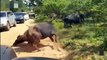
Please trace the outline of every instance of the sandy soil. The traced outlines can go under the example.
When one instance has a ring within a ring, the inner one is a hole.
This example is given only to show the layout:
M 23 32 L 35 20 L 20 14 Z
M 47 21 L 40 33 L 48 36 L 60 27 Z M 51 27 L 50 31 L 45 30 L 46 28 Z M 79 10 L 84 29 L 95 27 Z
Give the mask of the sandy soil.
M 59 59 L 64 57 L 69 53 L 65 50 L 61 49 L 61 51 L 58 51 L 54 49 L 54 50 L 49 46 L 54 45 L 50 40 L 51 39 L 47 38 L 42 40 L 41 41 L 41 45 L 39 46 L 40 50 L 41 51 L 37 51 L 33 48 L 35 47 L 30 46 L 27 44 L 21 44 L 17 47 L 12 47 L 15 51 L 18 57 L 42 57 L 57 58 Z M 1 45 L 13 46 L 12 45 L 19 34 L 21 35 L 29 28 L 25 25 L 32 25 L 33 23 L 33 19 L 32 21 L 31 19 L 27 21 L 23 24 L 17 24 L 17 26 L 16 27 L 12 27 L 10 30 L 10 31 L 1 32 L 0 34 L 1 36 L 1 40 L 0 38 L 1 42 Z

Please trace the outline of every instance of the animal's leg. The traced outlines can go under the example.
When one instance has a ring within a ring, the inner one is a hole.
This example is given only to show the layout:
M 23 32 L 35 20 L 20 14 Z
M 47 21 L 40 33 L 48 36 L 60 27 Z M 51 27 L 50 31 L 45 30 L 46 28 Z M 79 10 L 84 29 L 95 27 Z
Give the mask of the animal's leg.
M 57 37 L 56 34 L 53 34 L 53 35 L 49 37 L 53 43 L 53 46 L 51 46 L 52 49 L 56 49 L 56 50 L 60 51 L 59 48 L 57 41 Z
M 70 23 L 70 27 L 72 28 L 72 23 Z
M 68 26 L 66 22 L 64 22 L 64 28 L 68 28 L 66 27 Z
M 28 41 L 28 44 L 31 46 L 33 46 L 33 42 L 32 41 Z
M 71 23 L 70 24 L 69 22 L 68 27 L 71 27 Z
M 39 49 L 37 44 L 33 44 L 33 46 L 34 46 L 36 50 L 40 50 Z
M 57 42 L 57 38 L 56 34 L 52 34 L 49 38 L 50 38 L 52 42 Z
M 38 48 L 38 45 L 33 41 L 34 42 L 29 41 L 28 43 L 31 47 L 32 45 L 36 50 L 40 50 Z
M 39 47 L 40 40 L 35 40 L 33 44 L 33 45 L 35 48 L 36 49 L 39 51 L 40 51 L 38 45 Z
M 52 36 L 49 37 L 53 43 L 52 42 L 52 46 L 49 46 L 53 49 L 55 49 L 54 43 L 55 41 Z
M 57 42 L 57 35 L 55 34 L 53 35 L 54 37 L 55 42 Z
M 34 36 L 33 38 L 32 36 L 33 40 L 29 40 L 28 43 L 31 47 L 32 45 L 37 51 L 38 49 L 38 45 L 39 41 L 34 39 Z

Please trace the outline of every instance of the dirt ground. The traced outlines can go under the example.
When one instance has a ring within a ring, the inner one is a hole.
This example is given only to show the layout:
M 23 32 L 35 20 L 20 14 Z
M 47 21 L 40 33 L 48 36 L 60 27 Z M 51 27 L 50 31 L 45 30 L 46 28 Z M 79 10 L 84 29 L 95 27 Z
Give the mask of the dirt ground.
M 61 51 L 58 51 L 54 49 L 54 50 L 49 46 L 53 44 L 50 40 L 51 39 L 47 38 L 42 40 L 41 41 L 41 46 L 39 46 L 40 50 L 41 51 L 37 51 L 33 48 L 35 47 L 32 47 L 27 44 L 21 44 L 17 47 L 12 47 L 15 51 L 18 57 L 42 57 L 57 58 L 59 59 L 64 57 L 69 53 L 65 50 L 61 49 Z M 10 31 L 1 32 L 0 35 L 1 35 L 0 39 L 1 37 L 0 41 L 1 39 L 1 45 L 3 45 L 12 46 L 12 45 L 19 34 L 22 35 L 24 32 L 25 31 L 29 28 L 25 25 L 32 25 L 33 23 L 33 19 L 32 21 L 31 19 L 27 21 L 23 24 L 17 24 L 17 26 L 16 27 L 12 27 L 10 30 Z

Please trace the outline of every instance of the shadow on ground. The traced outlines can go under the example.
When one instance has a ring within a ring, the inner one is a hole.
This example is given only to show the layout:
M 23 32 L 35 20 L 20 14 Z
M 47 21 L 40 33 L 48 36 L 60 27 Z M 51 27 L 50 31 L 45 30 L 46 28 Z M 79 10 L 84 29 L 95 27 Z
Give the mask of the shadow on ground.
M 35 49 L 35 47 L 28 44 L 22 43 L 22 44 L 17 45 L 19 46 L 13 46 L 13 49 L 17 52 L 32 52 L 38 49 Z M 38 48 L 40 49 L 41 48 L 47 46 L 47 45 L 39 44 Z M 48 45 L 48 46 L 49 46 L 50 45 Z

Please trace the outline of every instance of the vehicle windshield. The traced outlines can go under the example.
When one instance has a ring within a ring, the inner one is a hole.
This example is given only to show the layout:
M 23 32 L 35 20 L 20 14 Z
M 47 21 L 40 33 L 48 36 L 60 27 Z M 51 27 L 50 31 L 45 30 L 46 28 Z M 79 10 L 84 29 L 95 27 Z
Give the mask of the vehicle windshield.
M 4 12 L 0 12 L 0 17 L 6 17 L 6 13 Z
M 17 16 L 22 15 L 23 16 L 26 14 L 24 13 L 14 13 L 16 17 Z

